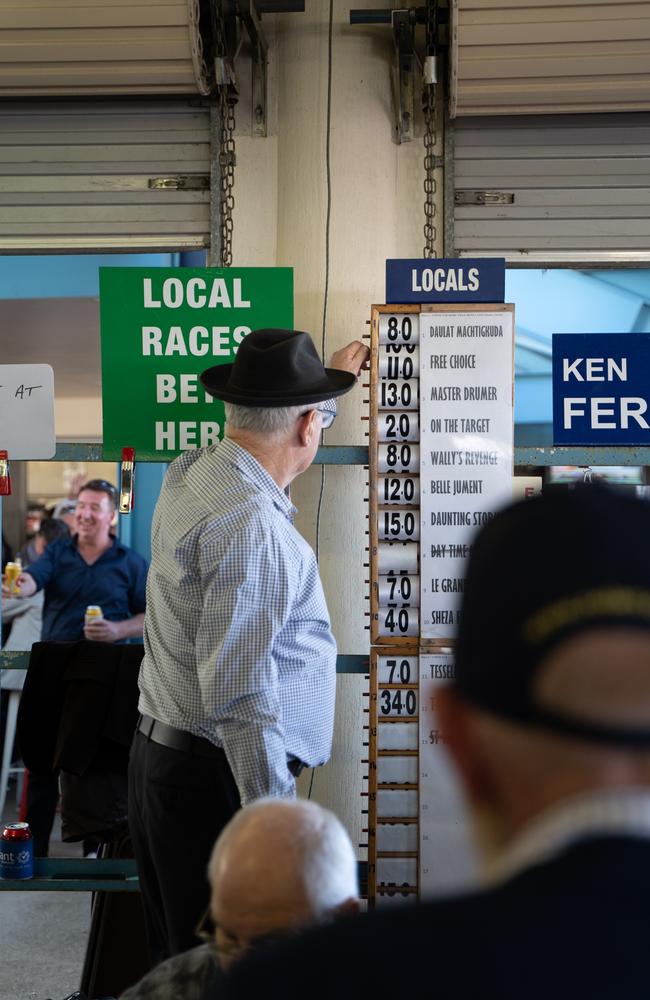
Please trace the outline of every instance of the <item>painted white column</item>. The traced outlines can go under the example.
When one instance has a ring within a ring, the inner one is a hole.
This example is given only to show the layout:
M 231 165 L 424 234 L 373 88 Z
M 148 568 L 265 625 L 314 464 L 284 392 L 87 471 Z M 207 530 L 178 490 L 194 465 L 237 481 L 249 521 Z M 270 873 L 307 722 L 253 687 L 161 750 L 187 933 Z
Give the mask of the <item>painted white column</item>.
M 420 138 L 399 147 L 394 140 L 394 114 L 391 81 L 394 60 L 392 35 L 389 26 L 349 26 L 349 3 L 336 0 L 334 7 L 330 135 L 331 203 L 328 310 L 325 337 L 326 360 L 338 348 L 367 333 L 371 304 L 385 302 L 385 260 L 389 257 L 421 256 L 423 243 L 423 146 Z M 276 264 L 295 268 L 295 327 L 311 332 L 320 350 L 326 273 L 327 164 L 326 145 L 329 3 L 313 0 L 303 14 L 277 16 L 275 34 L 271 34 L 270 138 L 259 140 L 238 135 L 234 264 Z M 320 568 L 340 653 L 361 654 L 369 651 L 367 569 L 366 470 L 360 467 L 328 467 L 325 472 L 320 522 Z M 365 680 L 358 676 L 340 676 L 334 748 L 330 764 L 314 773 L 312 797 L 336 811 L 357 843 L 362 839 L 362 773 Z M 367 393 L 361 385 L 340 401 L 338 419 L 325 436 L 325 444 L 367 444 Z M 297 526 L 315 548 L 316 516 L 321 485 L 321 467 L 315 465 L 294 484 L 292 493 L 299 510 Z M 308 794 L 310 774 L 300 780 L 300 793 Z M 355 5 L 373 7 L 374 0 L 363 1 Z

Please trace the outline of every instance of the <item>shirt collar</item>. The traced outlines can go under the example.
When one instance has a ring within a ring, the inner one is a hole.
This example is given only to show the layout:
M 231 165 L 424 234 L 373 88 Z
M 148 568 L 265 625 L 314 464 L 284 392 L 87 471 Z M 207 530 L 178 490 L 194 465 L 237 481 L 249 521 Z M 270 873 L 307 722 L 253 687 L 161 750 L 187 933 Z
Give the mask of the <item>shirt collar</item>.
M 102 556 L 110 552 L 122 553 L 126 551 L 126 547 L 114 534 L 110 533 L 109 537 L 112 543 L 110 547 L 105 550 L 102 554 Z M 75 533 L 66 539 L 78 553 L 78 533 Z
M 288 495 L 284 492 L 261 464 L 245 449 L 226 436 L 218 446 L 220 453 L 230 460 L 248 480 L 252 482 L 270 496 L 275 506 L 291 521 L 295 515 L 297 510 Z
M 547 862 L 578 841 L 596 836 L 630 836 L 650 840 L 650 790 L 643 786 L 625 789 L 601 790 L 573 797 L 548 809 L 530 821 L 486 872 L 487 881 L 491 883 L 504 881 L 535 865 Z

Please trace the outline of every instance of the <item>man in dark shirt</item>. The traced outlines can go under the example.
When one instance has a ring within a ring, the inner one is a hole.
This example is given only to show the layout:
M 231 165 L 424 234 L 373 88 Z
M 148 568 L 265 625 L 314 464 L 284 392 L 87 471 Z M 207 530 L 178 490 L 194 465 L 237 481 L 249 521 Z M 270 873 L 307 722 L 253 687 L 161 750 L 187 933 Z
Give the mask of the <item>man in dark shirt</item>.
M 111 532 L 117 501 L 117 490 L 105 480 L 90 480 L 80 491 L 75 512 L 75 535 L 55 542 L 18 579 L 20 597 L 28 598 L 42 588 L 45 594 L 41 640 L 87 640 L 107 642 L 123 642 L 131 638 L 141 638 L 144 618 L 147 565 L 146 560 L 119 542 Z M 46 857 L 58 796 L 58 774 L 30 775 L 27 818 L 33 833 L 35 854 Z M 85 610 L 88 605 L 101 606 L 102 617 L 85 625 Z
M 53 543 L 19 578 L 20 596 L 27 597 L 43 588 L 45 593 L 42 640 L 72 640 L 85 638 L 97 641 L 118 642 L 141 637 L 144 616 L 147 563 L 140 555 L 127 548 L 110 533 L 116 507 L 116 489 L 104 480 L 91 480 L 80 491 L 75 514 L 76 535 Z M 103 617 L 84 628 L 84 615 L 87 605 L 100 605 Z

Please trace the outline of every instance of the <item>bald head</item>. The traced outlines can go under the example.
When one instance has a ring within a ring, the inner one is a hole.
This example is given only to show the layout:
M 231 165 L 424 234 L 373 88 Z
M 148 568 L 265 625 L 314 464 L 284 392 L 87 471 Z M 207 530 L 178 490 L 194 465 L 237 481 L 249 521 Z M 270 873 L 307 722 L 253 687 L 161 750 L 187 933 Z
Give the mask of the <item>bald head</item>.
M 358 908 L 357 862 L 350 838 L 334 814 L 310 801 L 262 799 L 240 810 L 227 826 L 215 844 L 208 871 L 212 888 L 211 909 L 217 929 L 217 943 L 221 964 L 226 966 L 254 940 L 279 932 L 290 932 Z

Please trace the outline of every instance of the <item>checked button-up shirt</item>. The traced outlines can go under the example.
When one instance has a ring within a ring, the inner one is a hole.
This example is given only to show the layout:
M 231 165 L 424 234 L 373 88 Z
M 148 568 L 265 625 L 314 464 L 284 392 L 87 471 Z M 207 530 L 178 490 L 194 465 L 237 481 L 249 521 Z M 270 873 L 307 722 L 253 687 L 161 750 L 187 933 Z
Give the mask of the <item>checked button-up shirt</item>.
M 330 755 L 334 713 L 336 648 L 314 553 L 292 524 L 295 507 L 273 479 L 249 453 L 227 438 L 219 445 L 183 454 L 169 467 L 154 516 L 144 635 L 145 652 L 140 675 L 140 711 L 174 727 L 205 738 L 224 749 L 244 804 L 264 795 L 287 796 L 295 792 L 295 783 L 287 767 L 287 758 L 295 757 L 310 767 L 324 763 Z

